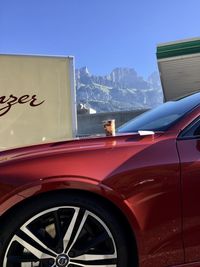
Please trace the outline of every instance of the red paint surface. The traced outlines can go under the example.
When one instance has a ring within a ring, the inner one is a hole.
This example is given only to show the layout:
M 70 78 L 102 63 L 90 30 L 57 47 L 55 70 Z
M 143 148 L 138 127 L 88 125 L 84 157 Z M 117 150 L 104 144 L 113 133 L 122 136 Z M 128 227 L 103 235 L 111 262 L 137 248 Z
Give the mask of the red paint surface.
M 136 239 L 139 256 L 139 263 L 141 267 L 161 267 L 174 266 L 197 267 L 200 260 L 200 158 L 200 141 L 194 140 L 186 141 L 177 141 L 178 134 L 189 122 L 199 114 L 199 110 L 195 110 L 169 131 L 165 133 L 159 133 L 154 136 L 147 136 L 141 137 L 136 134 L 130 134 L 112 137 L 96 138 L 41 145 L 2 152 L 0 156 L 0 213 L 2 214 L 16 204 L 26 198 L 33 197 L 38 194 L 63 189 L 79 189 L 97 194 L 109 200 L 124 213 L 132 229 Z M 182 265 L 188 262 L 196 262 L 191 265 Z

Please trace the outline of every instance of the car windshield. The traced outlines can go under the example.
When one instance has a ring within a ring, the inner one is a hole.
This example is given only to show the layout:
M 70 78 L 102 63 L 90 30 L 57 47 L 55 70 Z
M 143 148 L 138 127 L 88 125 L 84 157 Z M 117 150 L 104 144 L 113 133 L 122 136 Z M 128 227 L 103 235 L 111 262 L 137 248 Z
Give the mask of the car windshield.
M 140 130 L 153 131 L 165 131 L 170 128 L 170 126 L 176 122 L 181 118 L 187 113 L 200 103 L 200 93 L 198 93 L 191 95 L 174 101 L 170 101 L 165 103 L 161 105 L 156 108 L 146 112 L 130 121 L 118 128 L 118 133 L 125 133 L 136 132 Z

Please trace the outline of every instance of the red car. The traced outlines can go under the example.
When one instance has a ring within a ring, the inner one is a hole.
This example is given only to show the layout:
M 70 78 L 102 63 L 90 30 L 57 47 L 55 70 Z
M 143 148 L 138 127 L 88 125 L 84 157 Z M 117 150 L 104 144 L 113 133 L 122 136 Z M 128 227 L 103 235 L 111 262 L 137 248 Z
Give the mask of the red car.
M 140 116 L 121 127 L 116 136 L 68 141 L 34 146 L 0 152 L 0 266 L 7 267 L 154 267 L 195 267 L 200 266 L 200 92 L 179 100 L 166 103 Z

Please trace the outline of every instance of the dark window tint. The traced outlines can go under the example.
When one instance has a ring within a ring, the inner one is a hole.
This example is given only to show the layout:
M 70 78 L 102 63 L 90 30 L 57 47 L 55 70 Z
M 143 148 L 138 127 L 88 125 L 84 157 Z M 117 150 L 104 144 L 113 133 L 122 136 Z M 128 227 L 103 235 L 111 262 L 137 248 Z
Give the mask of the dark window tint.
M 119 133 L 132 132 L 136 132 L 140 130 L 164 131 L 166 130 L 172 125 L 179 120 L 187 113 L 200 103 L 200 93 L 197 93 L 180 99 L 175 101 L 171 101 L 161 105 L 160 106 L 141 115 L 121 126 L 118 130 Z
M 184 130 L 181 134 L 180 137 L 183 138 L 191 138 L 189 137 L 193 138 L 200 137 L 200 118 L 197 119 L 193 122 L 185 129 Z

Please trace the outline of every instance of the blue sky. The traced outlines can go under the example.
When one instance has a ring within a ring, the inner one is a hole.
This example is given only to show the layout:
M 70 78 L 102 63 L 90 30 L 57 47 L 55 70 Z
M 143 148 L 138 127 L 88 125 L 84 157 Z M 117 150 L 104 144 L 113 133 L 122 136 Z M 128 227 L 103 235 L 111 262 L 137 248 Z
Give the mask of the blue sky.
M 200 0 L 170 0 L 166 1 L 158 0 L 0 0 L 0 53 L 17 54 L 71 55 L 74 55 L 76 60 L 76 68 L 87 65 L 90 71 L 95 74 L 107 74 L 115 67 L 134 67 L 139 74 L 146 77 L 157 68 L 156 59 L 156 45 L 159 43 L 200 36 L 200 20 L 199 16 L 200 4 Z

